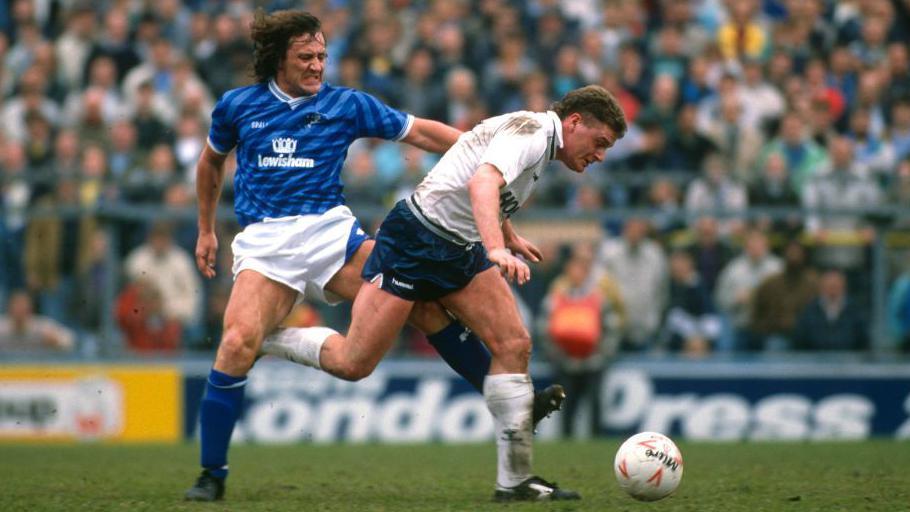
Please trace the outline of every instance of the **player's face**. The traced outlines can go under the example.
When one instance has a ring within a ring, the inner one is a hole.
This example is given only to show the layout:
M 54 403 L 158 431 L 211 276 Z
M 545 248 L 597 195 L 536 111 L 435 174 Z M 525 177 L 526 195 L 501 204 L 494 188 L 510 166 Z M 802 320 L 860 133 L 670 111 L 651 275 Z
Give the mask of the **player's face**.
M 304 34 L 292 38 L 284 58 L 279 65 L 276 81 L 281 89 L 295 97 L 312 95 L 317 93 L 322 85 L 324 69 L 327 56 L 325 39 L 322 33 Z
M 593 118 L 586 120 L 579 114 L 573 113 L 567 117 L 563 125 L 563 144 L 560 159 L 565 165 L 575 172 L 582 173 L 587 166 L 595 162 L 603 161 L 606 152 L 615 142 L 617 138 L 613 130 L 605 124 Z

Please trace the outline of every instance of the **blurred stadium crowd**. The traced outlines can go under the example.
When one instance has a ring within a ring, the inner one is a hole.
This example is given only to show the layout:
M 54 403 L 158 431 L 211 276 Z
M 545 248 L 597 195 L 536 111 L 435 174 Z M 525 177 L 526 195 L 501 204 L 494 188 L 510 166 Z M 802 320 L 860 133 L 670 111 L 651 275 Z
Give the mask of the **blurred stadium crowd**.
M 554 167 L 542 180 L 530 209 L 599 220 L 604 232 L 598 240 L 545 242 L 546 262 L 535 267 L 532 283 L 518 290 L 529 323 L 542 338 L 552 339 L 552 357 L 585 360 L 621 350 L 680 352 L 693 355 L 730 351 L 870 350 L 874 294 L 872 246 L 890 236 L 898 264 L 887 264 L 887 301 L 880 345 L 910 347 L 910 268 L 906 234 L 910 221 L 910 0 L 531 0 L 331 0 L 319 1 L 107 0 L 0 0 L 0 241 L 0 352 L 78 350 L 93 357 L 102 341 L 105 317 L 116 326 L 116 345 L 138 353 L 213 348 L 230 286 L 230 239 L 239 227 L 221 214 L 218 278 L 204 283 L 194 267 L 194 164 L 205 143 L 212 104 L 224 91 L 250 83 L 251 44 L 246 34 L 255 9 L 304 8 L 321 17 L 328 42 L 327 82 L 366 90 L 402 110 L 467 129 L 489 115 L 520 109 L 541 111 L 569 90 L 592 82 L 604 85 L 618 97 L 630 122 L 629 134 L 583 176 Z M 368 223 L 414 188 L 436 157 L 404 145 L 364 139 L 351 148 L 343 175 L 348 203 Z M 325 322 L 344 329 L 344 312 L 303 305 L 290 321 L 299 324 Z M 415 332 L 404 335 L 400 352 L 425 353 L 428 347 Z M 228 179 L 223 204 L 232 203 Z

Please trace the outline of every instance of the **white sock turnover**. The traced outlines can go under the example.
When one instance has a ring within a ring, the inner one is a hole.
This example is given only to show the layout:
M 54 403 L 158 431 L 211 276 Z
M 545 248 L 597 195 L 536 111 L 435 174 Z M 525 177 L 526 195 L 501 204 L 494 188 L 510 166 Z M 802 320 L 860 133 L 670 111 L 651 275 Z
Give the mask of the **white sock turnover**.
M 532 425 L 533 389 L 529 374 L 497 374 L 486 376 L 484 383 L 484 396 L 488 407 L 494 419 L 497 448 L 497 489 L 513 488 L 531 476 L 533 429 Z
M 321 369 L 319 358 L 322 346 L 330 335 L 339 333 L 332 329 L 324 327 L 313 327 L 309 328 L 280 328 L 266 337 L 260 349 L 260 354 L 278 357 L 297 363 Z

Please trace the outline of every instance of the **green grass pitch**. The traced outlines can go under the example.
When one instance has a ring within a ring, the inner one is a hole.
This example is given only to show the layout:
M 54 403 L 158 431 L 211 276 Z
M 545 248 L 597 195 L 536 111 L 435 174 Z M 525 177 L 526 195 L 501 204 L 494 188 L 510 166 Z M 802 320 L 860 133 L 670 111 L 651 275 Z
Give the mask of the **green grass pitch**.
M 640 503 L 625 495 L 615 484 L 611 462 L 620 440 L 537 444 L 534 469 L 543 476 L 582 493 L 582 502 L 555 503 L 499 504 L 491 502 L 495 449 L 492 443 L 480 445 L 345 445 L 239 446 L 232 448 L 229 484 L 226 501 L 216 504 L 183 503 L 182 494 L 196 476 L 197 447 L 193 443 L 173 446 L 63 445 L 0 445 L 0 511 L 272 511 L 336 510 L 341 511 L 485 510 L 628 511 L 910 511 L 910 445 L 905 442 L 887 441 L 828 443 L 680 444 L 686 468 L 680 489 L 671 497 L 654 503 Z

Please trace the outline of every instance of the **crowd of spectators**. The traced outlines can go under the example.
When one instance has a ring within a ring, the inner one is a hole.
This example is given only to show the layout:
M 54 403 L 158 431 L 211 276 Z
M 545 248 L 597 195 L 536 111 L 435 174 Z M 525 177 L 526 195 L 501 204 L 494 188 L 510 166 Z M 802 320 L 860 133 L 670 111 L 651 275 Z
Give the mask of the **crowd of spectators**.
M 203 282 L 192 267 L 195 224 L 189 217 L 163 223 L 154 212 L 193 211 L 195 162 L 205 142 L 212 105 L 226 90 L 251 83 L 248 27 L 256 9 L 305 8 L 321 18 L 328 41 L 327 82 L 362 89 L 403 110 L 467 130 L 484 117 L 516 109 L 542 110 L 572 88 L 595 82 L 609 88 L 621 102 L 631 128 L 602 161 L 580 176 L 555 168 L 544 175 L 531 205 L 605 219 L 603 240 L 590 248 L 546 246 L 551 262 L 534 269 L 535 282 L 521 290 L 531 326 L 547 320 L 551 281 L 562 272 L 563 260 L 586 269 L 594 283 L 610 282 L 620 314 L 606 327 L 619 349 L 679 351 L 694 355 L 720 350 L 867 349 L 872 298 L 870 245 L 883 231 L 909 228 L 910 182 L 910 0 L 345 0 L 290 1 L 138 0 L 0 0 L 0 311 L 37 311 L 74 335 L 79 342 L 42 342 L 56 350 L 97 341 L 104 318 L 114 318 L 122 344 L 139 352 L 213 347 L 230 284 L 229 241 L 238 226 L 223 220 L 217 279 Z M 343 172 L 348 203 L 384 210 L 413 189 L 436 157 L 400 144 L 365 139 L 352 146 Z M 889 268 L 888 338 L 910 346 L 910 266 Z M 342 321 L 336 311 L 296 311 L 295 322 Z M 894 207 L 898 217 L 849 213 L 849 209 Z M 613 218 L 609 213 L 646 207 L 644 216 Z M 573 273 L 556 288 L 579 288 Z M 231 204 L 231 161 L 223 203 Z M 100 291 L 113 287 L 118 295 L 112 304 Z M 150 207 L 145 218 L 124 213 Z M 409 350 L 422 351 L 420 341 L 406 342 Z M 36 214 L 42 208 L 55 208 L 54 216 Z

